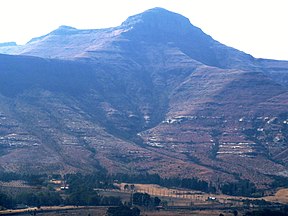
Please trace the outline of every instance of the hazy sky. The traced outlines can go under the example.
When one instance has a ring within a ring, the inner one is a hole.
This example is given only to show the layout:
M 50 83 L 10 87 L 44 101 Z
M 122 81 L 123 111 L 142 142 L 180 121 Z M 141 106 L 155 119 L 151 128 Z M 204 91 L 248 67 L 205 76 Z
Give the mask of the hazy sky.
M 15 41 L 20 44 L 25 43 L 32 38 L 46 34 L 55 29 L 61 25 L 66 25 L 82 29 L 93 29 L 120 25 L 127 17 L 154 7 L 162 7 L 181 14 L 189 18 L 191 23 L 199 27 L 205 32 L 220 42 L 251 54 L 255 57 L 279 59 L 283 59 L 288 60 L 288 23 L 287 0 L 100 0 L 0 0 L 0 42 Z

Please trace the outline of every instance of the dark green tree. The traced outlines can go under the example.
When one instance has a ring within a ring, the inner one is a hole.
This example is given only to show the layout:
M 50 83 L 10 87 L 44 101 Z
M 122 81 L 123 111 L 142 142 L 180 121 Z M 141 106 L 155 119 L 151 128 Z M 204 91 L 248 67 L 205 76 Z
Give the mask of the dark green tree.
M 154 197 L 154 206 L 159 206 L 161 202 L 161 199 L 157 198 L 159 197 Z
M 4 207 L 5 208 L 13 208 L 15 204 L 12 198 L 3 193 L 0 193 L 0 206 Z

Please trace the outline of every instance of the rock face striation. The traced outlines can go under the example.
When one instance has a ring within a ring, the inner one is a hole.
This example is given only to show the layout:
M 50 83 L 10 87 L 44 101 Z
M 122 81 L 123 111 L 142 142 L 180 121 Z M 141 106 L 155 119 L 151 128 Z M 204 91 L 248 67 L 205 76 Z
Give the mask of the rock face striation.
M 33 39 L 25 45 L 19 46 L 12 43 L 0 45 L 0 84 L 0 170 L 12 171 L 48 173 L 90 172 L 96 170 L 106 170 L 111 173 L 139 173 L 144 172 L 157 173 L 164 177 L 195 177 L 215 183 L 224 181 L 233 182 L 240 178 L 249 180 L 259 187 L 269 187 L 276 177 L 288 177 L 288 87 L 288 61 L 259 59 L 218 42 L 197 27 L 193 26 L 187 18 L 161 8 L 155 8 L 130 17 L 118 27 L 94 30 L 80 30 L 63 25 L 49 34 Z

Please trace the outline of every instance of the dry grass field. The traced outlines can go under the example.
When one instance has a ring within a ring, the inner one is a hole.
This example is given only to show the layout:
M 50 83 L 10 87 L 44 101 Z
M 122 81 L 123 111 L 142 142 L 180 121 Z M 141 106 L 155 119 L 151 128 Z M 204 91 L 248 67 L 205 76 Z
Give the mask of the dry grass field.
M 230 203 L 234 205 L 240 205 L 241 200 L 245 199 L 249 199 L 253 200 L 258 199 L 263 199 L 270 202 L 278 202 L 284 204 L 288 204 L 288 189 L 281 189 L 276 192 L 273 196 L 270 196 L 258 198 L 238 197 L 226 195 L 210 194 L 192 190 L 178 189 L 174 189 L 162 187 L 158 185 L 150 184 L 135 184 L 135 192 L 147 193 L 153 196 L 157 196 L 161 198 L 170 202 L 169 204 L 180 206 L 186 206 L 191 205 L 191 201 L 193 205 L 202 204 L 200 205 L 206 204 L 208 205 L 212 203 L 208 201 L 210 197 L 215 197 L 218 203 L 228 204 Z M 125 183 L 120 184 L 121 191 L 125 191 L 124 188 Z
M 268 201 L 273 202 L 277 202 L 285 204 L 288 204 L 288 189 L 282 189 L 278 190 L 275 194 L 276 195 L 264 197 L 265 200 Z

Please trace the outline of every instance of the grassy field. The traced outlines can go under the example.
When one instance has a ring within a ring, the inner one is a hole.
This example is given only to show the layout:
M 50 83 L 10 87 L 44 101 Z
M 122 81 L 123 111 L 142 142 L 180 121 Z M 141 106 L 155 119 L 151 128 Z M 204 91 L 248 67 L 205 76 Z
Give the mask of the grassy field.
M 269 202 L 278 202 L 284 204 L 288 204 L 288 189 L 280 189 L 272 196 L 263 197 L 257 198 L 239 197 L 220 194 L 221 195 L 215 194 L 209 194 L 202 192 L 190 190 L 180 189 L 174 189 L 162 187 L 158 185 L 150 184 L 134 184 L 135 188 L 135 192 L 147 193 L 153 196 L 157 196 L 164 200 L 168 201 L 168 205 L 180 206 L 199 205 L 212 205 L 216 202 L 221 204 L 237 206 L 241 206 L 242 201 L 247 199 L 254 200 L 258 199 L 259 200 L 263 199 Z M 125 183 L 121 183 L 123 184 L 119 184 L 121 191 L 127 193 L 132 193 L 125 189 L 124 188 Z M 214 202 L 208 199 L 212 197 L 217 198 Z

